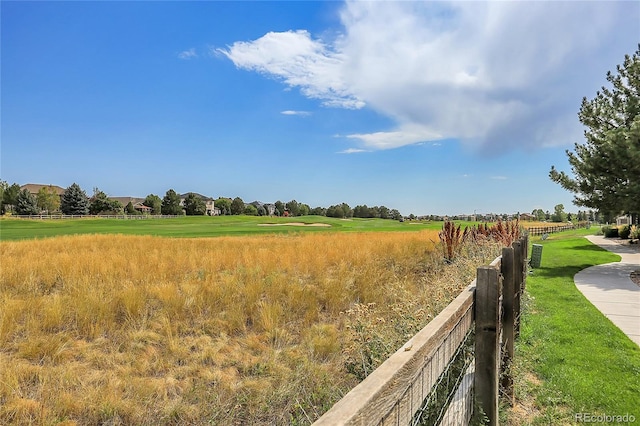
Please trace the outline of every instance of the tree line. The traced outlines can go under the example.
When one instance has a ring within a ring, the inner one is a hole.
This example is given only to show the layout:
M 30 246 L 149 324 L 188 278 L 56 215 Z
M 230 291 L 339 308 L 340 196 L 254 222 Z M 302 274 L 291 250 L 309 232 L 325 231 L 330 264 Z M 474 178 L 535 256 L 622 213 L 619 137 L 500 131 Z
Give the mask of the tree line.
M 204 215 L 208 213 L 207 202 L 212 200 L 218 215 L 289 216 L 298 216 L 315 215 L 338 218 L 376 218 L 400 220 L 403 215 L 396 209 L 390 209 L 385 206 L 375 206 L 359 205 L 352 208 L 346 203 L 323 207 L 312 208 L 307 204 L 292 200 L 285 203 L 279 200 L 272 204 L 267 204 L 256 201 L 247 204 L 239 197 L 231 198 L 223 197 L 213 200 L 191 192 L 181 196 L 172 189 L 168 189 L 163 198 L 155 194 L 148 194 L 142 203 L 153 215 Z M 109 198 L 103 191 L 95 187 L 91 198 L 76 182 L 68 187 L 60 197 L 53 186 L 44 186 L 34 195 L 25 188 L 21 190 L 17 183 L 10 185 L 4 181 L 0 181 L 0 213 L 4 214 L 8 212 L 20 215 L 37 215 L 43 213 L 51 214 L 57 212 L 68 215 L 131 214 L 129 215 L 141 214 L 130 201 L 125 207 L 120 201 Z

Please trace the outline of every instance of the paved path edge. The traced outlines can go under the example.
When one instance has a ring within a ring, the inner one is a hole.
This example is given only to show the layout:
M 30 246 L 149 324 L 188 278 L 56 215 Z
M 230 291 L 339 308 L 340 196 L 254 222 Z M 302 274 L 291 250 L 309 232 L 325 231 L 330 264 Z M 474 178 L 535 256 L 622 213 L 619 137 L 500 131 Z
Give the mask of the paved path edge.
M 621 256 L 622 261 L 592 266 L 581 271 L 574 276 L 574 282 L 579 291 L 598 309 L 634 342 L 640 347 L 640 287 L 631 280 L 630 275 L 634 270 L 640 269 L 640 250 L 622 245 L 614 241 L 608 240 L 601 236 L 587 236 L 586 238 L 592 243 Z

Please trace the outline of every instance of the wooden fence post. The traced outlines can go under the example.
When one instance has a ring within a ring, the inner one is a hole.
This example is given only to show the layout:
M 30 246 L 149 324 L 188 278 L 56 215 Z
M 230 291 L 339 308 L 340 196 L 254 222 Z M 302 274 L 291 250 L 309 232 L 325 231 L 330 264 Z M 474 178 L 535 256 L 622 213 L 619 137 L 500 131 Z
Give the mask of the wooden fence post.
M 500 305 L 499 301 L 501 289 L 500 275 L 496 267 L 484 266 L 477 269 L 476 294 L 475 365 L 474 388 L 477 401 L 479 406 L 483 411 L 490 425 L 498 425 L 499 363 L 499 357 Z
M 502 364 L 502 374 L 501 387 L 510 405 L 514 406 L 513 378 L 510 369 L 514 354 L 515 324 L 514 309 L 514 301 L 515 297 L 514 284 L 514 277 L 516 270 L 514 262 L 514 248 L 503 248 L 502 252 L 501 267 L 501 272 L 503 277 L 502 296 L 503 315 L 502 322 L 503 343 Z
M 522 244 L 520 240 L 511 243 L 514 250 L 514 302 L 513 306 L 514 314 L 514 330 L 515 338 L 519 338 L 520 328 L 521 298 L 523 291 L 523 261 Z

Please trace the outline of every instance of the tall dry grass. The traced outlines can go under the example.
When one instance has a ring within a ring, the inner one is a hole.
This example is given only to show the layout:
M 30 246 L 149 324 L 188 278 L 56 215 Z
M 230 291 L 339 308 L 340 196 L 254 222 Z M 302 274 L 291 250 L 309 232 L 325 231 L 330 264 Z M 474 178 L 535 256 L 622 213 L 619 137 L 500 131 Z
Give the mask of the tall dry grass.
M 311 423 L 357 382 L 358 371 L 348 369 L 373 348 L 362 330 L 384 343 L 366 368 L 370 369 L 427 322 L 472 279 L 475 266 L 495 254 L 491 251 L 471 253 L 451 265 L 445 265 L 435 251 L 436 231 L 417 233 L 334 233 L 204 239 L 174 239 L 132 236 L 74 236 L 40 240 L 0 243 L 0 423 L 5 424 L 240 424 L 272 424 Z

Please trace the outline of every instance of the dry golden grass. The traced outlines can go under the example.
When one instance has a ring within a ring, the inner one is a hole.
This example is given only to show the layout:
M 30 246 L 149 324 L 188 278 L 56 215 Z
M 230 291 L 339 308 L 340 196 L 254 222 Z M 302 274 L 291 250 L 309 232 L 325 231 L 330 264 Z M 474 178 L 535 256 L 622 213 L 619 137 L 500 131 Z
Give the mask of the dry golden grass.
M 334 233 L 204 239 L 170 239 L 154 237 L 95 235 L 0 243 L 0 424 L 8 424 L 268 424 L 311 423 L 358 381 L 345 367 L 369 347 L 354 330 L 359 323 L 389 346 L 399 345 L 422 326 L 472 280 L 474 267 L 496 253 L 476 253 L 452 265 L 444 265 L 434 248 L 437 231 L 403 233 Z

